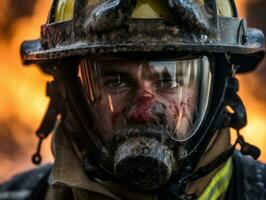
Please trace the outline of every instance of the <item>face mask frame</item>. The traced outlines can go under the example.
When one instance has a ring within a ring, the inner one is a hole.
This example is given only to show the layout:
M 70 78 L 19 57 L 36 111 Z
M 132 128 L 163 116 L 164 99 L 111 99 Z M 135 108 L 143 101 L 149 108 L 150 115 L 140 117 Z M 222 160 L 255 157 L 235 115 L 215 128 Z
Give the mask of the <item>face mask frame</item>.
M 87 105 L 86 98 L 81 92 L 75 88 L 80 87 L 80 91 L 82 89 L 80 82 L 77 77 L 77 68 L 72 65 L 73 61 L 67 61 L 61 64 L 62 66 L 60 72 L 64 78 L 64 83 L 69 102 L 70 102 L 71 110 L 75 112 L 80 117 L 75 117 L 78 119 L 82 118 L 81 123 L 84 124 L 80 127 L 87 127 L 85 131 L 84 130 L 78 135 L 84 135 L 79 138 L 87 138 L 86 140 L 80 139 L 78 140 L 84 141 L 88 141 L 88 144 L 93 143 L 93 145 L 88 145 L 92 148 L 96 155 L 99 154 L 104 155 L 105 150 L 102 148 L 103 146 L 99 139 L 94 139 L 98 137 L 92 136 L 87 137 L 88 132 L 93 133 L 97 135 L 95 128 L 93 124 L 94 119 L 88 119 L 92 117 L 84 113 L 90 113 L 87 106 L 83 106 L 80 104 Z M 190 157 L 196 153 L 193 152 L 198 152 L 200 148 L 199 147 L 203 142 L 203 138 L 206 139 L 206 132 L 214 132 L 209 130 L 220 108 L 222 103 L 217 103 L 214 107 L 210 105 L 209 110 L 208 108 L 207 113 L 210 113 L 210 110 L 215 111 L 213 116 L 206 115 L 202 125 L 198 130 L 199 130 L 189 141 L 184 143 L 188 149 L 184 157 L 180 159 L 180 163 L 182 163 Z M 225 82 L 226 74 L 230 69 L 229 65 L 228 68 L 220 66 L 219 62 L 215 59 L 213 65 L 219 65 L 214 68 L 218 69 L 214 76 L 213 75 L 214 80 L 213 82 L 216 92 L 211 91 L 210 103 L 211 101 L 212 103 L 214 98 L 218 102 L 222 102 L 223 97 L 226 83 Z M 222 57 L 224 64 L 226 59 L 224 56 L 218 55 L 219 61 Z M 210 120 L 210 122 L 206 124 L 206 120 Z M 78 65 L 76 61 L 74 66 Z M 84 149 L 86 145 L 82 145 Z M 68 65 L 67 68 L 64 64 Z M 221 71 L 225 71 L 222 74 Z M 220 93 L 218 94 L 214 94 L 212 93 Z M 79 110 L 79 112 L 73 110 Z M 222 81 L 219 83 L 220 79 Z M 92 142 L 94 140 L 97 142 Z M 90 124 L 90 127 L 87 126 Z M 77 99 L 79 99 L 77 103 Z M 88 117 L 84 117 L 87 115 Z M 194 142 L 199 141 L 201 142 Z M 97 149 L 95 152 L 94 150 Z M 76 97 L 79 96 L 79 98 Z

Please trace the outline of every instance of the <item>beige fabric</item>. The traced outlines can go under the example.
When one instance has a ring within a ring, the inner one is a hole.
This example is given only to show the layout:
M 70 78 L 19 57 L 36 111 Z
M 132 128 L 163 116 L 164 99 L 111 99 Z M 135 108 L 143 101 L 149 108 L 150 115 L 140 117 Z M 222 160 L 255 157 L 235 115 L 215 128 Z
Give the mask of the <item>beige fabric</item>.
M 53 141 L 54 147 L 53 151 L 56 159 L 54 165 L 52 172 L 49 178 L 49 184 L 51 185 L 48 189 L 45 200 L 55 200 L 72 199 L 79 200 L 83 199 L 104 200 L 117 200 L 122 199 L 133 200 L 137 199 L 140 200 L 153 200 L 157 199 L 154 196 L 125 190 L 118 186 L 112 183 L 103 182 L 99 182 L 93 181 L 88 178 L 83 171 L 83 167 L 81 162 L 75 152 L 72 145 L 71 145 L 66 136 L 66 135 L 59 131 L 57 131 L 54 136 Z
M 54 153 L 56 158 L 52 172 L 49 179 L 51 185 L 48 189 L 45 200 L 59 200 L 70 199 L 79 200 L 83 199 L 104 200 L 117 200 L 121 199 L 132 200 L 157 200 L 155 196 L 126 190 L 121 186 L 106 182 L 95 181 L 89 180 L 83 171 L 83 167 L 81 162 L 67 138 L 62 132 L 58 131 L 54 136 Z M 200 163 L 199 167 L 207 163 L 230 146 L 229 139 L 229 133 L 227 129 L 219 133 L 218 133 L 209 146 L 205 154 L 205 158 Z M 220 168 L 207 176 L 195 181 L 195 182 L 189 184 L 187 191 L 189 193 L 195 193 L 199 195 L 209 183 L 212 178 Z
M 61 131 L 57 131 L 54 136 L 53 140 L 55 149 L 54 150 L 55 157 L 55 161 L 53 169 L 50 177 L 49 178 L 49 184 L 55 186 L 61 185 L 62 186 L 66 186 L 72 188 L 77 188 L 95 192 L 104 195 L 113 199 L 118 199 L 109 191 L 98 183 L 93 181 L 89 180 L 83 171 L 82 172 L 83 167 L 81 161 L 77 157 L 71 145 L 68 141 L 65 135 Z
M 216 0 L 218 15 L 228 17 L 232 17 L 233 15 L 233 13 L 231 5 L 230 0 Z
M 201 167 L 206 165 L 212 161 L 219 155 L 226 150 L 230 148 L 231 144 L 230 143 L 230 134 L 229 129 L 223 129 L 225 130 L 217 131 L 216 133 L 210 142 L 204 154 L 197 167 L 197 169 Z M 206 176 L 196 180 L 196 181 L 189 183 L 186 190 L 188 194 L 196 193 L 199 196 L 204 190 L 208 185 L 212 179 L 213 176 L 223 167 L 225 163 Z

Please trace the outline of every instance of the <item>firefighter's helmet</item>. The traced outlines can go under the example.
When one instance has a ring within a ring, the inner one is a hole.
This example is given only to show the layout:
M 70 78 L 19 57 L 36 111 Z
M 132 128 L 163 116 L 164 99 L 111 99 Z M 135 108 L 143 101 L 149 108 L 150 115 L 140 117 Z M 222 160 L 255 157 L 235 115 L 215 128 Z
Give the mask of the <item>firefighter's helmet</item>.
M 174 0 L 162 1 L 158 0 L 154 1 L 148 0 L 109 0 L 104 1 L 96 0 L 54 0 L 48 19 L 47 24 L 43 25 L 41 29 L 41 39 L 39 40 L 24 42 L 22 48 L 22 57 L 24 63 L 32 63 L 45 62 L 70 56 L 105 53 L 128 52 L 159 52 L 172 53 L 187 52 L 224 53 L 231 54 L 232 58 L 232 62 L 239 66 L 238 71 L 247 71 L 255 66 L 258 61 L 261 60 L 263 54 L 264 38 L 262 32 L 256 29 L 247 28 L 245 19 L 238 18 L 234 2 L 230 0 L 202 0 L 184 1 Z

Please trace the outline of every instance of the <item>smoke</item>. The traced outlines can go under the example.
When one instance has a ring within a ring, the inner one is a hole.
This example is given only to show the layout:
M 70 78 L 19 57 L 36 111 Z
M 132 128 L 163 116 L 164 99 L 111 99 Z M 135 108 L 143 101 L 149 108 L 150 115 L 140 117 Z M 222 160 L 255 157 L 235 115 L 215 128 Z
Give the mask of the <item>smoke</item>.
M 15 32 L 13 29 L 14 25 L 15 25 L 16 21 L 22 17 L 30 16 L 33 15 L 34 8 L 37 1 L 35 0 L 1 0 L 0 7 L 1 12 L 0 13 L 0 36 L 5 39 L 8 40 L 12 39 L 12 35 L 13 36 Z
M 265 12 L 266 8 L 266 1 L 251 1 L 248 5 L 247 10 L 247 14 L 248 22 L 249 26 L 254 27 L 261 29 L 264 33 L 265 35 L 266 31 L 266 22 L 265 24 L 266 14 Z M 252 85 L 252 90 L 253 94 L 257 97 L 258 100 L 266 102 L 266 90 L 262 87 L 266 85 L 266 59 L 263 60 L 263 61 L 255 72 L 255 80 L 256 80 Z
M 0 122 L 0 138 L 1 142 L 0 149 L 1 165 L 0 182 L 6 179 L 7 178 L 7 174 L 12 175 L 10 174 L 11 172 L 13 176 L 14 171 L 26 169 L 25 165 L 21 165 L 21 163 L 25 163 L 25 156 L 29 156 L 27 152 L 27 148 L 25 148 L 25 145 L 29 146 L 28 147 L 32 146 L 32 140 L 29 140 L 29 135 L 33 130 L 26 124 L 20 121 L 20 119 L 15 116 L 14 116 L 4 120 L 3 118 Z M 23 142 L 26 142 L 26 144 L 22 145 Z
M 0 182 L 6 180 L 16 173 L 33 167 L 31 160 L 31 156 L 35 151 L 37 143 L 37 139 L 34 134 L 40 123 L 44 114 L 49 99 L 45 97 L 45 83 L 52 78 L 43 75 L 36 67 L 23 67 L 20 60 L 19 54 L 19 50 L 21 42 L 26 39 L 30 39 L 39 37 L 41 24 L 45 23 L 50 4 L 50 0 L 25 0 L 0 0 L 0 7 L 1 11 L 0 16 L 0 104 L 0 157 L 1 161 L 0 174 Z M 41 152 L 44 157 L 44 162 L 51 161 L 52 157 L 50 150 L 49 138 L 47 142 L 45 141 Z
M 0 123 L 0 128 L 1 132 L 0 133 L 0 137 L 1 141 L 6 141 L 1 144 L 0 149 L 1 154 L 6 155 L 8 155 L 8 158 L 12 160 L 13 159 L 17 159 L 23 151 L 16 138 L 14 130 L 18 128 L 19 126 L 20 131 L 24 132 L 28 132 L 29 127 L 25 127 L 25 124 L 21 123 L 18 118 L 9 118 L 11 119 L 3 120 Z M 10 149 L 13 149 L 13 151 L 10 151 Z M 9 126 L 6 125 L 9 124 Z
M 265 111 L 266 107 L 266 90 L 263 88 L 266 83 L 266 60 L 264 59 L 261 63 L 256 70 L 251 73 L 240 75 L 238 77 L 240 81 L 240 96 L 244 103 L 246 108 L 248 120 L 247 126 L 241 131 L 247 142 L 254 144 L 259 147 L 262 151 L 262 155 L 260 158 L 261 160 L 266 161 L 265 147 L 266 135 L 266 123 L 265 125 L 266 113 Z M 266 11 L 266 1 L 260 0 L 236 0 L 238 8 L 240 8 L 239 16 L 247 18 L 248 26 L 251 27 L 255 27 L 262 30 L 265 35 L 266 31 L 266 24 L 265 20 L 266 16 L 265 9 Z

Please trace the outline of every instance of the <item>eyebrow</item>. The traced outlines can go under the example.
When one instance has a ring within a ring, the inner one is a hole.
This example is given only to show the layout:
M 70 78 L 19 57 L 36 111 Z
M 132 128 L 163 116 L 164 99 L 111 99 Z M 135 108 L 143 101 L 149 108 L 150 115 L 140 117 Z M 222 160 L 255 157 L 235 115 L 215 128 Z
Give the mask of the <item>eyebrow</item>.
M 107 69 L 106 71 L 105 69 L 101 75 L 107 77 L 113 77 L 117 76 L 118 73 L 122 79 L 122 77 L 125 78 L 133 78 L 133 75 L 131 73 L 123 71 L 124 70 L 114 69 Z
M 121 79 L 122 78 L 128 78 L 132 79 L 137 78 L 134 75 L 134 73 L 131 73 L 127 71 L 123 70 L 119 68 L 113 68 L 111 69 L 110 68 L 102 70 L 101 76 L 108 77 L 116 77 L 119 73 Z M 151 73 L 148 78 L 153 79 L 160 79 L 160 77 L 167 78 L 169 78 L 168 79 L 173 77 L 171 73 L 168 72 L 170 71 L 164 71 L 160 72 L 156 71 L 156 72 Z M 183 76 L 184 74 L 184 72 L 182 71 L 177 71 L 175 75 L 175 77 Z

